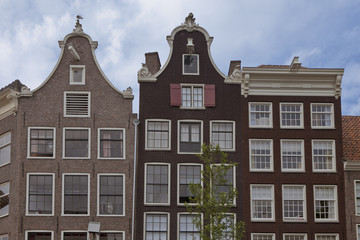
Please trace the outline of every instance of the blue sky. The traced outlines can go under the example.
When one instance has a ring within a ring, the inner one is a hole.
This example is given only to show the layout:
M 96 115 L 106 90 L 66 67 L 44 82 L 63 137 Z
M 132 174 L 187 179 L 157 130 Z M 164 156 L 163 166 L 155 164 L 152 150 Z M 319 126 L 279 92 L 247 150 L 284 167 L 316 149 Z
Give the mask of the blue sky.
M 81 21 L 84 31 L 100 44 L 95 52 L 100 65 L 109 79 L 118 89 L 123 90 L 130 86 L 134 89 L 134 111 L 138 112 L 138 95 L 137 72 L 141 67 L 146 52 L 158 51 L 163 65 L 170 53 L 166 38 L 174 28 L 182 23 L 189 12 L 193 12 L 197 23 L 206 29 L 214 39 L 211 49 L 213 59 L 222 72 L 227 74 L 230 60 L 242 60 L 242 66 L 252 67 L 264 64 L 290 64 L 293 56 L 299 56 L 303 66 L 317 68 L 345 68 L 342 86 L 342 115 L 360 115 L 360 0 L 304 0 L 300 1 L 282 0 L 150 0 L 108 0 L 104 1 L 88 0 L 0 0 L 0 88 L 17 79 L 32 89 L 38 87 L 49 75 L 56 63 L 60 54 L 58 40 L 63 40 L 64 36 L 72 31 L 78 14 L 85 18 Z

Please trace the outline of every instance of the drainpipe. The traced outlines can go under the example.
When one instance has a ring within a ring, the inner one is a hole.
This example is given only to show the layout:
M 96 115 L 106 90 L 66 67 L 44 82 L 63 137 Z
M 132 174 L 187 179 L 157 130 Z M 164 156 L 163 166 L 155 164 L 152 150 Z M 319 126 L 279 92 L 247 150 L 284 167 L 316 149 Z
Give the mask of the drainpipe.
M 134 240 L 134 235 L 135 223 L 134 225 L 135 217 L 135 187 L 136 177 L 137 159 L 137 134 L 138 126 L 140 122 L 139 119 L 137 119 L 133 121 L 133 123 L 135 126 L 135 130 L 134 147 L 134 164 L 133 181 L 133 194 L 132 211 L 132 240 Z

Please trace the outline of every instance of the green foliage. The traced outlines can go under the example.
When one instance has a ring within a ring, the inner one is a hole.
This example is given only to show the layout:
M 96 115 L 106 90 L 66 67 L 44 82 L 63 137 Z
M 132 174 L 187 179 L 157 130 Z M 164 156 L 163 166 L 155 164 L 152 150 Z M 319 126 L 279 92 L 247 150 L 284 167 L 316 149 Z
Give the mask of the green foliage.
M 202 149 L 202 154 L 197 155 L 203 162 L 203 169 L 201 178 L 203 185 L 199 184 L 190 183 L 189 187 L 193 197 L 190 198 L 189 202 L 185 204 L 187 211 L 197 215 L 194 218 L 193 222 L 200 231 L 201 240 L 215 240 L 226 239 L 241 240 L 245 231 L 244 223 L 240 221 L 234 221 L 234 215 L 231 215 L 231 209 L 237 196 L 237 190 L 231 185 L 226 187 L 227 182 L 226 177 L 227 172 L 232 170 L 236 164 L 228 160 L 227 154 L 221 151 L 218 145 L 216 146 L 203 144 Z

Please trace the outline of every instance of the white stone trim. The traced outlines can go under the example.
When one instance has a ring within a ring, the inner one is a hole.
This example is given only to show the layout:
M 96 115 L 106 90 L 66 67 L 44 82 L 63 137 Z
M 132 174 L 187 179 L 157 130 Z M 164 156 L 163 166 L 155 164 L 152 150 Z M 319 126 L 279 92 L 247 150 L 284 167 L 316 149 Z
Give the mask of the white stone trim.
M 30 172 L 26 174 L 26 212 L 25 216 L 54 216 L 55 208 L 55 175 L 54 173 L 36 172 Z M 30 175 L 41 176 L 39 175 L 46 176 L 52 176 L 52 213 L 50 214 L 37 214 L 29 213 L 29 193 L 30 195 L 29 188 L 29 181 Z
M 98 174 L 97 175 L 97 216 L 114 217 L 121 217 L 126 216 L 126 208 L 125 206 L 127 201 L 126 196 L 126 186 L 125 182 L 126 182 L 125 174 L 113 173 L 100 173 Z M 100 186 L 100 177 L 103 176 L 122 176 L 123 180 L 123 214 L 100 214 Z M 101 231 L 104 232 L 106 231 Z

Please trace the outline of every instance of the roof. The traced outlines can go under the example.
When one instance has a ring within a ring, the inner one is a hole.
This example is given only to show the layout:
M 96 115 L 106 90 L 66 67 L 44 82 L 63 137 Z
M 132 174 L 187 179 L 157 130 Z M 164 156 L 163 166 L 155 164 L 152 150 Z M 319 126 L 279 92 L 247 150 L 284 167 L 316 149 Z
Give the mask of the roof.
M 19 81 L 21 80 L 19 80 L 18 79 L 14 81 L 8 85 L 0 89 L 0 92 L 8 88 L 9 88 L 16 91 L 21 92 L 22 87 L 26 86 L 25 87 L 27 86 L 23 84 Z
M 342 116 L 342 125 L 343 147 L 343 158 L 348 161 L 360 161 L 360 116 Z
M 258 66 L 258 68 L 265 68 L 280 69 L 289 69 L 290 67 L 290 65 L 267 65 L 263 64 L 263 65 Z M 300 68 L 305 68 L 307 67 L 300 66 Z

